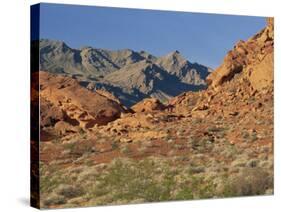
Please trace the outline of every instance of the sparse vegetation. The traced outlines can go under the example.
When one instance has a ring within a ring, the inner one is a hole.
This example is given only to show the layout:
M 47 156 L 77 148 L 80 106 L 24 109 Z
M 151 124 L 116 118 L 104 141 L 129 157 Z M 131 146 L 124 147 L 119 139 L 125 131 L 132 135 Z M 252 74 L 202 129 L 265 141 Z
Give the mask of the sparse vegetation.
M 82 197 L 91 205 L 96 205 L 137 202 L 141 200 L 147 202 L 178 200 L 196 199 L 220 197 L 228 197 L 248 195 L 258 195 L 263 194 L 269 189 L 273 189 L 273 180 L 271 175 L 267 172 L 258 168 L 242 168 L 237 174 L 225 175 L 229 169 L 222 169 L 224 174 L 218 173 L 209 177 L 207 174 L 202 175 L 205 171 L 205 166 L 199 166 L 195 164 L 188 169 L 182 170 L 181 166 L 171 166 L 168 160 L 152 158 L 136 161 L 121 158 L 112 161 L 107 168 L 100 172 L 98 167 L 84 168 L 75 170 L 57 171 L 50 173 L 44 170 L 42 176 L 41 188 L 45 198 L 42 204 L 46 206 L 71 203 L 70 207 L 85 204 L 83 201 L 75 201 L 77 197 Z M 72 172 L 72 177 L 68 174 Z

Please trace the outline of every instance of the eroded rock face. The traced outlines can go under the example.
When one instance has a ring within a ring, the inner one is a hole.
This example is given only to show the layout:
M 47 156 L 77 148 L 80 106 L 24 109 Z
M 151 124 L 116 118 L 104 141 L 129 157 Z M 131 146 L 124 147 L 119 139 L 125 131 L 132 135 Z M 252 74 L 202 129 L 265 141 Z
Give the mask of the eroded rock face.
M 267 26 L 260 32 L 245 42 L 240 40 L 235 46 L 233 50 L 229 51 L 224 60 L 222 64 L 213 72 L 207 77 L 207 82 L 210 87 L 216 88 L 222 84 L 232 79 L 236 74 L 241 73 L 244 79 L 248 80 L 253 88 L 259 90 L 273 85 L 273 62 L 274 40 L 274 33 L 273 18 L 267 18 Z
M 55 105 L 42 96 L 40 99 L 40 125 L 44 127 L 53 126 L 56 122 L 64 120 L 64 114 L 61 108 Z
M 126 109 L 118 102 L 104 94 L 102 95 L 96 92 L 90 91 L 83 87 L 75 80 L 71 78 L 48 73 L 49 72 L 40 72 L 40 92 L 42 117 L 41 121 L 44 126 L 53 125 L 59 121 L 64 121 L 74 126 L 79 126 L 83 128 L 92 128 L 95 124 L 100 125 L 104 125 L 120 117 L 120 113 L 125 113 Z
M 133 106 L 131 109 L 136 112 L 149 112 L 163 110 L 166 108 L 158 99 L 154 98 L 147 98 Z

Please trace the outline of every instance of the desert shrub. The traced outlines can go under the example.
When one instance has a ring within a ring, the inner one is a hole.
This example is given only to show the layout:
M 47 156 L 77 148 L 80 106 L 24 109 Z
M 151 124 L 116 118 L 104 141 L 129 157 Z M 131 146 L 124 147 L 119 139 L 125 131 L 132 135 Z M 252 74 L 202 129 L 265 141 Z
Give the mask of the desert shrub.
M 126 155 L 129 155 L 131 152 L 131 150 L 128 145 L 124 145 L 125 146 L 122 146 L 120 151 L 122 151 L 120 152 Z
M 63 174 L 62 172 L 58 171 L 59 170 L 57 166 L 55 165 L 49 165 L 48 167 L 45 165 L 41 165 L 40 170 L 40 191 L 43 193 L 48 193 L 50 192 L 61 184 L 65 183 L 66 180 L 67 182 L 67 178 L 62 178 Z
M 203 166 L 191 166 L 189 169 L 189 173 L 191 174 L 195 174 L 205 172 L 205 167 Z
M 252 159 L 248 161 L 246 165 L 248 167 L 253 168 L 257 167 L 260 161 L 256 159 Z
M 203 122 L 203 119 L 199 118 L 195 118 L 193 119 L 192 120 L 192 124 L 199 124 Z
M 61 184 L 53 191 L 59 195 L 63 196 L 67 198 L 71 198 L 75 197 L 80 196 L 84 193 L 82 189 L 77 185 L 76 186 L 64 184 Z
M 213 133 L 217 132 L 221 132 L 225 130 L 226 130 L 226 128 L 220 127 L 210 127 L 206 130 L 208 130 L 208 132 L 213 132 Z
M 84 141 L 82 142 L 75 142 L 64 144 L 64 146 L 63 146 L 65 150 L 69 151 L 69 154 L 74 155 L 72 156 L 80 157 L 84 154 L 86 155 L 95 152 L 95 149 L 93 145 L 90 141 Z
M 75 149 L 76 147 L 76 145 L 73 141 L 73 143 L 70 143 L 64 144 L 64 149 L 70 151 L 71 154 Z
M 257 134 L 258 133 L 252 133 L 251 136 L 250 140 L 253 142 L 257 140 L 258 139 Z
M 116 141 L 112 141 L 111 145 L 112 149 L 113 150 L 114 150 L 118 149 L 119 145 L 118 147 L 118 142 Z
M 234 160 L 237 156 L 239 153 L 238 149 L 235 145 L 231 145 L 230 142 L 231 141 L 225 140 L 224 147 L 224 148 L 220 154 L 227 158 L 232 158 Z
M 210 198 L 214 197 L 215 193 L 215 185 L 212 180 L 206 180 L 202 177 L 194 175 L 190 175 L 192 176 L 188 176 L 188 177 L 183 185 L 180 186 L 181 189 L 180 189 L 176 195 L 175 199 L 177 200 L 181 200 L 198 199 Z
M 66 202 L 65 198 L 63 196 L 53 193 L 51 193 L 47 198 L 43 200 L 42 208 L 43 206 L 43 208 L 51 205 L 56 205 L 65 204 Z
M 192 199 L 194 198 L 192 190 L 190 187 L 185 187 L 181 189 L 176 195 L 175 199 L 178 200 L 187 200 Z
M 43 197 L 44 195 L 44 201 L 43 201 L 45 205 L 60 204 L 64 204 L 69 199 L 74 197 L 83 195 L 84 191 L 80 185 L 75 183 L 75 177 L 72 176 L 76 174 L 74 169 L 70 173 L 62 171 L 56 166 L 49 166 L 43 165 L 40 169 L 40 191 L 42 195 Z M 58 196 L 57 200 L 54 199 Z
M 232 167 L 245 167 L 248 162 L 249 162 L 249 158 L 248 156 L 244 154 L 245 155 L 241 154 L 243 155 L 239 155 L 239 157 L 237 157 L 232 161 L 231 166 Z
M 58 144 L 61 143 L 61 139 L 58 137 L 56 137 L 53 141 L 54 144 Z
M 249 132 L 245 131 L 242 132 L 242 137 L 247 140 L 247 138 L 248 140 L 250 136 Z
M 213 141 L 209 140 L 211 139 L 194 136 L 190 138 L 189 139 L 189 143 L 191 144 L 191 148 L 195 151 L 199 151 L 197 152 L 202 153 L 210 152 L 214 146 Z
M 231 177 L 227 180 L 226 181 L 223 193 L 223 196 L 229 197 L 232 196 L 241 196 L 260 195 L 265 194 L 267 189 L 273 188 L 273 178 L 269 173 L 264 170 L 260 168 L 245 168 L 236 176 Z

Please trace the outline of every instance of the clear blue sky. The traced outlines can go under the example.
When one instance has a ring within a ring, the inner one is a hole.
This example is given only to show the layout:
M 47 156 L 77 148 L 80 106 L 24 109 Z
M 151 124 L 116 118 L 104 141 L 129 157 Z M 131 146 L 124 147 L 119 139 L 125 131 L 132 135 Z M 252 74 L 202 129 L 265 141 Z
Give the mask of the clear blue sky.
M 164 55 L 172 51 L 178 50 L 187 59 L 192 62 L 197 62 L 210 67 L 215 68 L 222 62 L 224 56 L 234 45 L 237 41 L 241 39 L 245 40 L 263 28 L 266 25 L 264 17 L 241 16 L 178 12 L 173 12 L 149 10 L 126 9 L 86 6 L 51 4 L 41 4 L 40 14 L 40 37 L 45 38 L 65 41 L 71 48 L 79 48 L 83 46 L 90 46 L 99 48 L 114 49 L 112 50 L 129 48 L 137 51 L 144 50 L 158 56 Z

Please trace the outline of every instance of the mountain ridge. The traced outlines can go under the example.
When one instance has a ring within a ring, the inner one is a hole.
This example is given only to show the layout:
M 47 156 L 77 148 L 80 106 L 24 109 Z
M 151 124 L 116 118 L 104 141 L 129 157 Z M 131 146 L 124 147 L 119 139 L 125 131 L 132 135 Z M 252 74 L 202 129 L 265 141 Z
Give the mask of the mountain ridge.
M 203 65 L 196 63 L 192 63 L 184 58 L 178 50 L 169 53 L 161 57 L 157 57 L 143 50 L 138 52 L 130 49 L 112 50 L 97 48 L 86 46 L 79 49 L 72 48 L 62 41 L 58 41 L 47 39 L 40 39 L 40 70 L 45 70 L 49 72 L 73 77 L 79 80 L 83 86 L 93 90 L 102 89 L 110 92 L 121 100 L 123 104 L 129 107 L 145 98 L 152 97 L 158 98 L 161 102 L 166 102 L 172 97 L 189 90 L 194 91 L 200 90 L 206 88 L 206 84 L 205 80 L 211 71 L 211 69 Z

